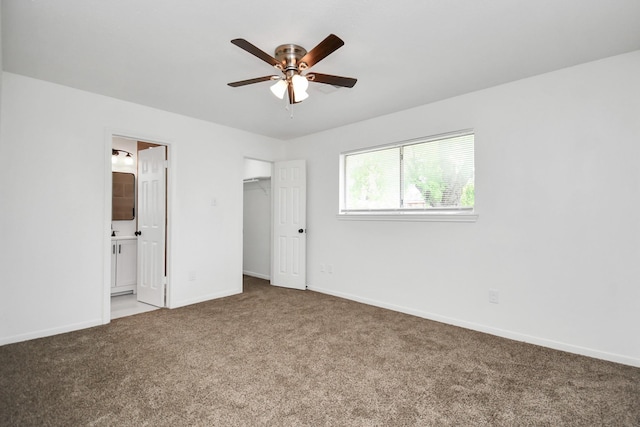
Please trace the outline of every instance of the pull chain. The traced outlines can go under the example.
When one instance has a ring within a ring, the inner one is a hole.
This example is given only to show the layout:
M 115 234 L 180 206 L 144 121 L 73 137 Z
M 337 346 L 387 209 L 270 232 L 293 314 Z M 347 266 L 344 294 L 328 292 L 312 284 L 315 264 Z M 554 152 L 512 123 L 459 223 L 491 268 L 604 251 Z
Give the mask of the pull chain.
M 285 103 L 285 110 L 289 111 L 290 115 L 290 118 L 293 119 L 294 117 L 293 109 L 293 105 L 291 102 L 290 104 L 289 97 L 287 96 L 283 98 Z

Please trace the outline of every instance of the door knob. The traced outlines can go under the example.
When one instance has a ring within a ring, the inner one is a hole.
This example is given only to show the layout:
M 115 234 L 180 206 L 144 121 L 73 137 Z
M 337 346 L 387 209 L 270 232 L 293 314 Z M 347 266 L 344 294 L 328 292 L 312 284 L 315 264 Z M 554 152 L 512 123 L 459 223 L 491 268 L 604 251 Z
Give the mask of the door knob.
M 139 236 L 143 233 L 141 231 L 137 231 L 134 233 L 136 236 Z
M 298 230 L 298 233 L 304 233 L 304 228 L 303 230 L 302 228 Z

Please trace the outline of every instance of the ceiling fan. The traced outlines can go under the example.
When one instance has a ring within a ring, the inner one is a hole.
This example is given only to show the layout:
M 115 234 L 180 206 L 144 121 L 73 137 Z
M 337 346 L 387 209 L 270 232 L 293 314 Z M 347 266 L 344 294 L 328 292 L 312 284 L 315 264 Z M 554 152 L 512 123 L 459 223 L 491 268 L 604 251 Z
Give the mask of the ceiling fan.
M 244 39 L 232 39 L 231 43 L 250 53 L 281 71 L 281 75 L 271 75 L 245 80 L 228 83 L 232 88 L 267 81 L 276 81 L 271 87 L 271 92 L 282 100 L 286 91 L 288 94 L 288 99 L 290 104 L 301 102 L 308 97 L 307 90 L 309 82 L 322 83 L 335 86 L 352 88 L 358 80 L 353 78 L 310 72 L 301 74 L 345 44 L 337 35 L 331 34 L 309 52 L 302 47 L 294 44 L 286 44 L 278 46 L 275 50 L 275 57 L 268 54 Z

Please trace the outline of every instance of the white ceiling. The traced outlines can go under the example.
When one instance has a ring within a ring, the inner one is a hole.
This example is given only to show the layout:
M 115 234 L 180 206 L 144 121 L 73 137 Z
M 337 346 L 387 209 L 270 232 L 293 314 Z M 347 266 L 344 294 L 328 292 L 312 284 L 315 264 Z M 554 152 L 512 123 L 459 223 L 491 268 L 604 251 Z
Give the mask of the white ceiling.
M 632 0 L 357 0 L 289 1 L 187 0 L 2 0 L 2 41 L 4 70 L 165 110 L 276 138 L 288 139 L 367 119 L 557 69 L 640 49 L 640 0 Z M 226 83 L 272 74 L 274 68 L 230 43 L 232 38 L 244 38 L 271 55 L 278 44 L 295 43 L 309 50 L 332 32 L 345 40 L 345 45 L 311 69 L 317 72 L 358 78 L 354 89 L 335 89 L 331 86 L 311 83 L 307 100 L 294 106 L 293 120 L 284 108 L 284 103 L 269 92 L 269 81 L 233 89 Z

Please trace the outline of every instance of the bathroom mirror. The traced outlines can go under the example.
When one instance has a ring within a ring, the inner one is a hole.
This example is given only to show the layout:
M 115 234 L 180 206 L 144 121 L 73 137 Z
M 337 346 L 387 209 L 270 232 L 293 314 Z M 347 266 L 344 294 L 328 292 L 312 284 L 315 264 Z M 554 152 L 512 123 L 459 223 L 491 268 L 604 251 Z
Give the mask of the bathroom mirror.
M 112 172 L 112 220 L 133 220 L 135 216 L 135 175 L 131 173 Z

